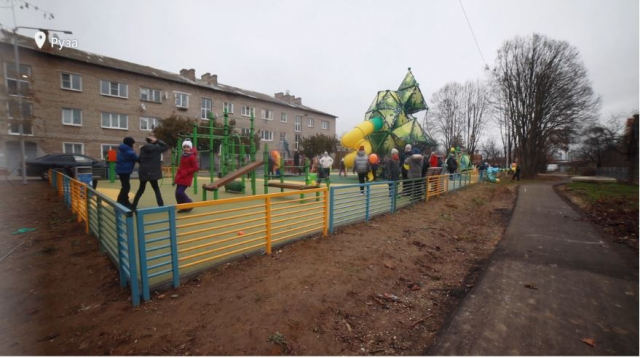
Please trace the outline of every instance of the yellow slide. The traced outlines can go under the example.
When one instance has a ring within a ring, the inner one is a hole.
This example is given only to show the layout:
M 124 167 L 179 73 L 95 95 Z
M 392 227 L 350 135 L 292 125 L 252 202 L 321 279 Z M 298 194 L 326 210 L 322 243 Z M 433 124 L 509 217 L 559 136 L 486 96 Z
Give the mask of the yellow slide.
M 372 152 L 372 146 L 369 140 L 366 140 L 365 137 L 381 129 L 384 123 L 382 117 L 374 117 L 367 121 L 361 123 L 342 137 L 341 142 L 343 146 L 356 150 L 348 154 L 344 159 L 345 166 L 348 168 L 353 168 L 355 157 L 359 148 L 363 146 L 367 156 Z

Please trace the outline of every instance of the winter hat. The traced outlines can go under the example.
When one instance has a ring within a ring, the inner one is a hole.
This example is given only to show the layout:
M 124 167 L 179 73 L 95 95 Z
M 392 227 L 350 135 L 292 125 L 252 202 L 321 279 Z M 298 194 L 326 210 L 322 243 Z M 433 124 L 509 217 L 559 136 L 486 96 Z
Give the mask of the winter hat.
M 412 153 L 413 154 L 419 154 L 420 152 L 421 151 L 417 148 L 413 148 Z
M 364 151 L 365 150 L 364 146 L 360 146 L 359 149 L 360 151 Z
M 392 156 L 394 154 L 398 154 L 398 150 L 396 148 L 392 148 L 391 152 Z
M 323 154 L 323 156 L 328 156 L 328 152 L 326 150 Z
M 132 147 L 135 142 L 135 140 L 131 137 L 125 137 L 123 141 L 123 143 L 131 147 Z
M 405 147 L 405 151 L 410 151 L 412 150 L 412 146 L 409 144 L 408 143 Z
M 186 140 L 182 143 L 182 145 L 183 147 L 188 146 L 190 149 L 194 147 L 193 146 L 191 142 L 192 141 Z

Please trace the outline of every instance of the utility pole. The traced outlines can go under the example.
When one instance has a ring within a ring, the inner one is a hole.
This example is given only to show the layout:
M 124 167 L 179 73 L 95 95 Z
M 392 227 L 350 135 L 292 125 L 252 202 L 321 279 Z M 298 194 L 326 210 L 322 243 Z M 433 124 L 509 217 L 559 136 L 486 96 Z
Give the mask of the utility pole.
M 17 43 L 18 39 L 17 30 L 21 28 L 25 29 L 40 30 L 46 30 L 52 32 L 62 32 L 66 34 L 72 34 L 71 31 L 43 29 L 32 27 L 17 26 L 17 22 L 16 20 L 14 0 L 11 0 L 11 5 L 14 23 L 13 36 L 14 55 L 16 76 L 17 86 L 18 108 L 19 137 L 20 139 L 21 163 L 21 170 L 22 182 L 25 186 L 27 184 L 26 173 L 26 152 L 24 138 L 24 122 L 22 102 L 22 97 L 21 80 L 22 76 L 20 72 L 20 63 L 18 47 Z

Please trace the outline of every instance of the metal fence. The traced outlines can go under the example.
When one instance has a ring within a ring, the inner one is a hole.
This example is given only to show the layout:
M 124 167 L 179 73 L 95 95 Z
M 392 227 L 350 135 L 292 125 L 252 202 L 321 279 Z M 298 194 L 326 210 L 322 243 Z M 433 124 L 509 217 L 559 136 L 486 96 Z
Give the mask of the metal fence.
M 615 178 L 621 181 L 629 181 L 629 167 L 602 167 L 600 168 L 596 168 L 596 176 L 603 176 Z
M 389 182 L 377 182 L 310 189 L 159 207 L 138 209 L 136 214 L 92 188 L 59 172 L 52 172 L 49 180 L 65 203 L 85 226 L 85 230 L 97 238 L 101 251 L 109 257 L 119 271 L 121 287 L 130 287 L 134 307 L 140 304 L 140 298 L 150 301 L 150 292 L 155 287 L 168 284 L 179 288 L 181 278 L 245 255 L 257 253 L 271 254 L 272 248 L 314 234 L 326 235 L 341 226 L 369 220 L 377 215 L 394 213 L 397 209 L 457 190 L 478 181 L 478 173 L 449 174 Z

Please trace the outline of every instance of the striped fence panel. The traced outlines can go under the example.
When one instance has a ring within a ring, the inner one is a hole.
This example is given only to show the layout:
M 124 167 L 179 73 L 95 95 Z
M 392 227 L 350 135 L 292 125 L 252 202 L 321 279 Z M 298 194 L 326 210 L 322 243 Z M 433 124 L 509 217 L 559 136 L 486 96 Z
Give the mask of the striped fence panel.
M 170 283 L 175 287 L 179 286 L 181 277 L 201 271 L 238 257 L 259 252 L 270 254 L 273 246 L 283 244 L 314 233 L 328 234 L 328 210 L 329 194 L 326 188 L 312 189 L 183 204 L 172 206 L 137 210 L 137 228 L 143 300 L 150 300 L 150 291 L 154 286 Z

